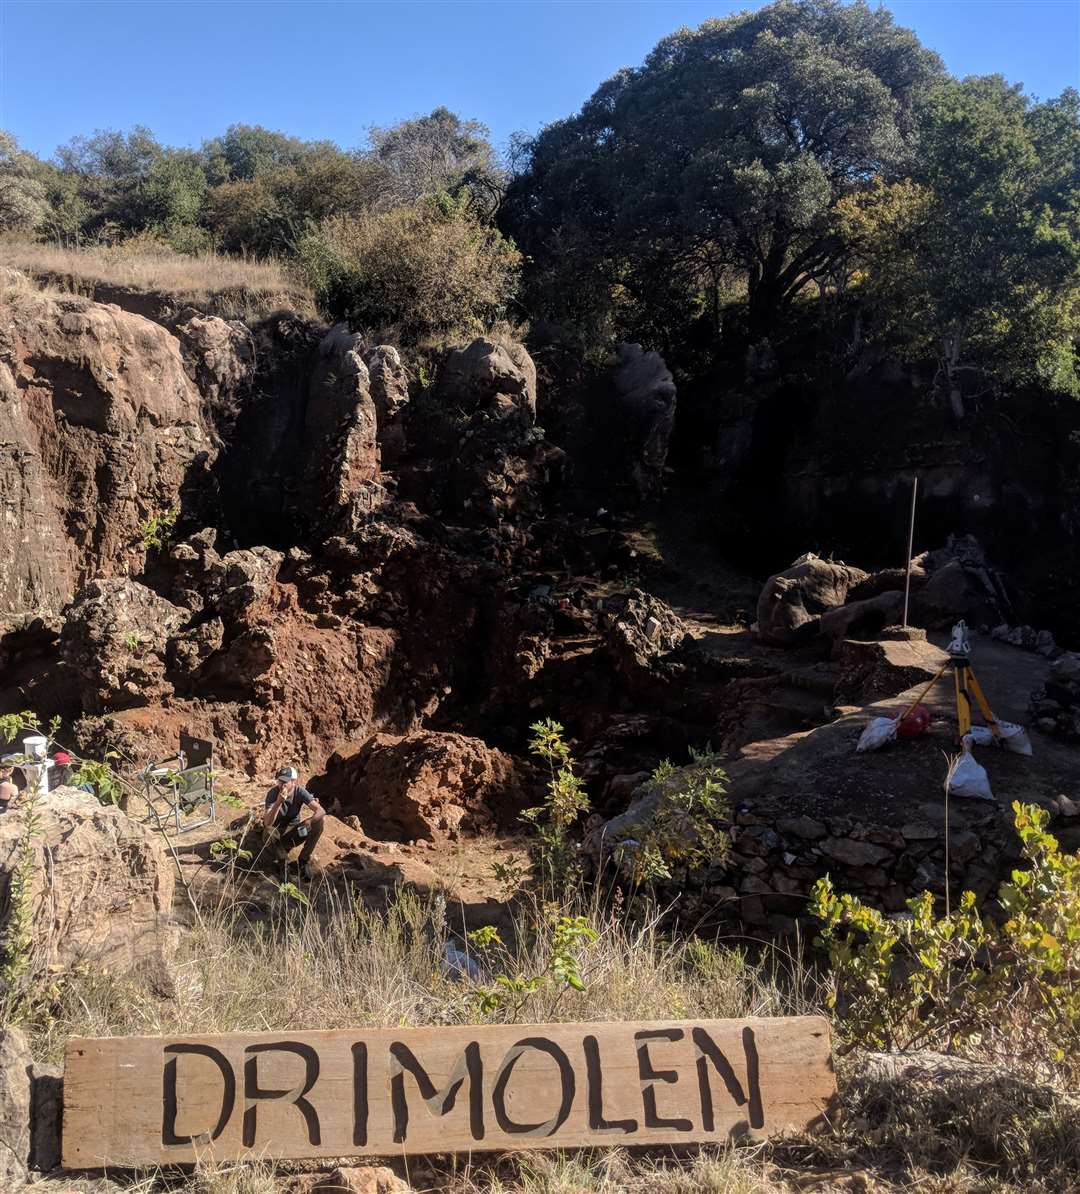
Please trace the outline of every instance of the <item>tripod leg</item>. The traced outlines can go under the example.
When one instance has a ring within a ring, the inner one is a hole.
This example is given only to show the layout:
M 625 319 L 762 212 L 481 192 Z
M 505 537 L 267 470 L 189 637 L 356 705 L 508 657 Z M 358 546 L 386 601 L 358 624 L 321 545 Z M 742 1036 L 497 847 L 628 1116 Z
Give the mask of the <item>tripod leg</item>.
M 974 695 L 985 722 L 990 728 L 995 739 L 999 742 L 1003 741 L 1003 737 L 994 714 L 973 670 L 970 670 L 969 681 L 971 691 Z
M 968 670 L 966 665 L 959 665 L 954 669 L 958 725 L 958 737 L 962 739 L 971 727 L 971 706 L 966 686 Z

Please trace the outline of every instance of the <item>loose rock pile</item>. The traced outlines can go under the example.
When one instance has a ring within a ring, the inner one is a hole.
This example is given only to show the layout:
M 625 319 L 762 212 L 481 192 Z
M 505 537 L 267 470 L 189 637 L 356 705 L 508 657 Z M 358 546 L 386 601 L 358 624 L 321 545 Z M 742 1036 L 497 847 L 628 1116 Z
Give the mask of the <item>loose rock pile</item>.
M 1069 652 L 1059 656 L 1051 665 L 1045 685 L 1034 691 L 1032 702 L 1032 713 L 1039 729 L 1067 741 L 1080 741 L 1080 653 Z

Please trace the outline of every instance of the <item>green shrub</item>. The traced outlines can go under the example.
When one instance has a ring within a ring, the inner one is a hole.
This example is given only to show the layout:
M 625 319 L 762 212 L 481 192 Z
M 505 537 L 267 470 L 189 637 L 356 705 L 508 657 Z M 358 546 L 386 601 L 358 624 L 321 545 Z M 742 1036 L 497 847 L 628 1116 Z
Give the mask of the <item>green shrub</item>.
M 1038 1069 L 1075 1074 L 1080 1066 L 1080 856 L 1062 852 L 1056 839 L 1046 831 L 1048 814 L 1037 807 L 1013 803 L 1014 819 L 1027 869 L 1018 869 L 998 890 L 999 916 L 981 914 L 974 893 L 965 890 L 957 907 L 938 918 L 929 891 L 909 901 L 910 916 L 893 920 L 850 894 L 837 895 L 827 876 L 815 885 L 810 910 L 824 924 L 818 942 L 827 949 L 832 976 L 828 1003 L 839 1012 L 839 1031 L 850 1043 L 897 1050 L 916 1048 L 973 1049 L 1021 1060 Z
M 441 195 L 387 211 L 365 213 L 354 218 L 334 217 L 298 239 L 295 247 L 301 274 L 315 292 L 318 303 L 331 317 L 347 320 L 352 327 L 380 332 L 394 331 L 403 340 L 450 332 L 480 332 L 504 315 L 516 289 L 521 256 L 511 242 L 478 218 L 465 195 L 460 198 Z
M 691 764 L 678 768 L 667 759 L 658 766 L 644 789 L 644 795 L 654 798 L 655 806 L 634 830 L 634 847 L 616 846 L 615 855 L 637 884 L 672 880 L 672 866 L 696 867 L 707 860 L 719 862 L 727 852 L 728 838 L 716 823 L 728 813 L 725 797 L 727 775 L 710 749 L 698 752 L 691 748 Z
M 577 845 L 570 836 L 571 828 L 582 814 L 588 811 L 589 801 L 582 781 L 574 772 L 574 763 L 568 746 L 563 738 L 564 729 L 561 724 L 549 718 L 533 724 L 529 750 L 547 763 L 550 777 L 543 805 L 525 811 L 522 818 L 537 828 L 537 845 L 533 853 L 535 866 L 548 893 L 557 897 L 565 895 L 581 876 Z

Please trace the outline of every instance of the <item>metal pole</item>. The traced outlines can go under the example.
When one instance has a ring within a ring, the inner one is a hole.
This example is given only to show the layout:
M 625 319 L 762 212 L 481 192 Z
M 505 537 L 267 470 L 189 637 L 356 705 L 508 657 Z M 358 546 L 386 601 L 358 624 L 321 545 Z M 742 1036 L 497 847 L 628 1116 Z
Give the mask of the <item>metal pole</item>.
M 904 627 L 908 626 L 909 603 L 913 547 L 918 476 L 914 475 L 911 502 L 907 556 L 902 623 Z

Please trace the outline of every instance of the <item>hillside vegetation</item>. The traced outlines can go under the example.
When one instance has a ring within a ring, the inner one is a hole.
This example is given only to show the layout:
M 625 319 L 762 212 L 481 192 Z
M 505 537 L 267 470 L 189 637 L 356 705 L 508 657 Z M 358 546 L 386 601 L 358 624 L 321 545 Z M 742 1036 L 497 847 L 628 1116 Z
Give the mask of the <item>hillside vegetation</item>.
M 161 243 L 135 238 L 115 247 L 64 248 L 45 243 L 9 238 L 0 245 L 0 254 L 6 264 L 48 284 L 92 297 L 108 297 L 105 291 L 124 291 L 161 297 L 176 306 L 190 304 L 222 317 L 255 320 L 279 310 L 291 310 L 301 314 L 315 314 L 313 295 L 291 270 L 275 259 L 256 260 L 216 253 L 182 254 Z
M 627 335 L 661 349 L 691 368 L 766 339 L 773 353 L 813 332 L 818 368 L 852 368 L 877 355 L 901 356 L 932 367 L 933 385 L 962 415 L 965 395 L 1029 383 L 1072 395 L 1079 392 L 1074 342 L 1078 326 L 1080 97 L 1074 89 L 1038 102 L 1000 75 L 957 79 L 885 10 L 827 0 L 785 0 L 671 34 L 637 68 L 625 68 L 600 86 L 579 112 L 496 154 L 482 125 L 441 108 L 389 128 L 371 128 L 365 147 L 351 149 L 240 124 L 192 149 L 164 146 L 143 126 L 77 137 L 44 161 L 20 149 L 10 133 L 0 141 L 0 227 L 66 249 L 120 244 L 133 238 L 196 256 L 207 252 L 294 263 L 327 314 L 369 329 L 400 328 L 406 336 L 445 329 L 478 330 L 499 317 L 549 328 L 595 349 Z

